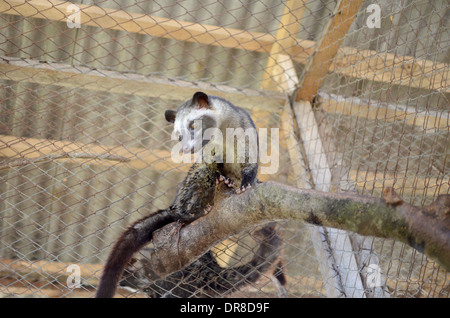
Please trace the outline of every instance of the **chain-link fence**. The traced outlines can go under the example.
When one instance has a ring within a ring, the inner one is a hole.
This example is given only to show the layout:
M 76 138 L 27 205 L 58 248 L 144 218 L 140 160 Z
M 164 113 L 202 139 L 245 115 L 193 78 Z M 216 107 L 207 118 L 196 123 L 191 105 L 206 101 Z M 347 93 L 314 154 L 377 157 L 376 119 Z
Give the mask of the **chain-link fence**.
M 328 191 L 353 191 L 378 198 L 385 187 L 393 187 L 407 202 L 421 206 L 449 193 L 450 87 L 448 81 L 450 50 L 450 6 L 447 0 L 426 1 L 344 0 L 155 1 L 123 0 L 87 1 L 5 0 L 0 2 L 0 296 L 14 297 L 93 297 L 104 262 L 117 236 L 134 220 L 169 205 L 189 166 L 171 161 L 171 127 L 165 123 L 163 112 L 177 107 L 199 90 L 225 98 L 249 111 L 258 128 L 280 128 L 280 167 L 276 174 L 262 175 L 260 179 Z M 283 220 L 277 227 L 283 238 L 283 258 L 288 297 L 449 297 L 450 287 L 447 272 L 418 251 L 394 240 L 373 238 Z M 223 269 L 244 264 L 258 251 L 258 240 L 251 230 L 214 247 L 214 258 Z M 261 278 L 232 294 L 238 297 L 276 297 L 279 291 L 268 273 L 262 273 Z M 121 288 L 116 296 L 137 297 L 147 294 Z M 375 281 L 368 285 L 369 269 L 377 274 Z

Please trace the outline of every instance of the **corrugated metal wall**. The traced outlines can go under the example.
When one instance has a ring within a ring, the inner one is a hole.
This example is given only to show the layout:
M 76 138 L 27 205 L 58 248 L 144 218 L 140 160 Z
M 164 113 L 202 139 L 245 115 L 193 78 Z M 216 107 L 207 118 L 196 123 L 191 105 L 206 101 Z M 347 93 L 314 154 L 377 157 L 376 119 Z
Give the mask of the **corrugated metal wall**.
M 0 258 L 88 263 L 101 263 L 118 232 L 133 220 L 170 203 L 177 183 L 184 174 L 179 170 L 138 169 L 123 163 L 94 160 L 81 161 L 73 159 L 32 164 L 0 171 L 1 212 L 0 227 L 2 245 Z M 240 89 L 246 88 L 259 89 L 269 53 L 224 48 L 88 26 L 69 30 L 67 23 L 0 14 L 0 55 L 128 73 L 221 84 Z M 97 145 L 101 147 L 126 147 L 132 153 L 138 148 L 170 151 L 170 127 L 165 124 L 162 114 L 165 109 L 177 107 L 181 101 L 34 83 L 0 80 L 0 135 L 34 138 L 35 142 L 17 153 L 17 158 L 29 152 L 38 152 L 43 140 L 77 142 L 81 145 Z M 370 172 L 379 171 L 399 177 L 401 193 L 411 202 L 423 205 L 436 197 L 436 187 L 442 193 L 450 174 L 448 166 L 448 130 L 429 131 L 405 125 L 405 121 L 387 122 L 366 120 L 332 111 L 324 112 L 317 108 L 316 113 L 324 136 L 334 144 L 327 155 L 330 161 L 342 158 L 348 169 L 357 171 L 358 188 L 363 194 L 378 195 L 380 175 L 375 179 L 367 179 Z M 448 1 L 365 1 L 342 46 L 410 56 L 450 64 L 449 40 L 450 16 Z M 275 35 L 280 22 L 285 1 L 166 1 L 71 1 L 77 4 L 86 4 L 180 20 Z M 354 78 L 336 73 L 328 74 L 321 88 L 321 93 L 354 97 L 379 103 L 410 106 L 421 112 L 425 110 L 441 111 L 441 116 L 448 116 L 449 94 L 445 92 L 377 82 L 372 77 Z M 322 295 L 320 274 L 308 236 L 299 231 L 304 226 L 284 223 L 290 274 L 296 280 L 291 295 Z M 335 1 L 311 0 L 307 4 L 298 39 L 316 41 L 334 9 Z M 258 105 L 248 106 L 261 127 L 277 127 L 281 108 L 271 111 L 258 111 Z M 382 27 L 377 29 L 366 28 L 364 10 L 372 2 L 382 7 Z M 289 164 L 286 160 L 274 179 L 285 183 L 296 184 L 289 172 Z M 380 248 L 387 264 L 394 253 L 394 242 L 382 243 Z M 414 252 L 408 252 L 410 259 L 400 258 L 400 263 L 429 264 Z M 403 182 L 428 176 L 432 183 L 425 186 Z M 309 287 L 307 279 L 316 281 L 316 290 Z M 301 74 L 304 64 L 296 63 L 297 73 Z M 391 274 L 397 267 L 391 265 L 384 271 Z M 411 278 L 411 267 L 402 267 Z

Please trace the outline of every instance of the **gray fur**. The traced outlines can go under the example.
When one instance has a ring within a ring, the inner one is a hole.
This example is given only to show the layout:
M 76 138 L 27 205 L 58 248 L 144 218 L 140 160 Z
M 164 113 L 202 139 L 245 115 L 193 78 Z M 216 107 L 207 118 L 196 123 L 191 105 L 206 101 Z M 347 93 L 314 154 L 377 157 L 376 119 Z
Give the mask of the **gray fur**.
M 208 128 L 219 128 L 224 138 L 226 137 L 226 129 L 229 128 L 253 129 L 256 136 L 256 127 L 248 112 L 243 109 L 220 97 L 214 96 L 208 96 L 204 93 L 198 92 L 192 98 L 181 105 L 176 112 L 176 116 L 174 122 L 174 134 L 181 137 L 183 148 L 189 149 L 193 154 L 195 142 L 199 145 L 201 141 L 202 136 L 195 136 L 189 125 L 196 120 L 202 120 L 203 124 L 203 131 Z M 223 142 L 223 163 L 222 171 L 224 175 L 233 179 L 235 183 L 241 182 L 241 187 L 246 188 L 255 182 L 258 166 L 258 162 L 249 162 L 249 144 L 246 139 L 245 150 L 245 162 L 241 163 L 237 162 L 236 158 L 226 158 L 226 148 L 232 146 L 236 149 L 237 145 L 235 140 L 232 144 Z M 198 96 L 202 97 L 201 103 L 196 101 Z M 244 171 L 250 173 L 245 176 L 243 174 Z M 171 110 L 165 113 L 173 113 Z M 196 150 L 202 148 L 197 146 Z M 207 143 L 202 143 L 202 147 Z M 256 158 L 258 156 L 256 148 Z

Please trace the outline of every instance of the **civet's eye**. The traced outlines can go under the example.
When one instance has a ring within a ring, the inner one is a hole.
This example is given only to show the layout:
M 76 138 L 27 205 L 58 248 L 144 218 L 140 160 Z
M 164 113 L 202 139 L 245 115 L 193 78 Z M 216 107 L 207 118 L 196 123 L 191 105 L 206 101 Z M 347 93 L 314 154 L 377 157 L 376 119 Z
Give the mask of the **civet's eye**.
M 179 135 L 178 138 L 179 141 L 182 141 L 182 135 Z
M 192 121 L 189 126 L 190 129 L 195 129 L 195 123 L 196 122 Z

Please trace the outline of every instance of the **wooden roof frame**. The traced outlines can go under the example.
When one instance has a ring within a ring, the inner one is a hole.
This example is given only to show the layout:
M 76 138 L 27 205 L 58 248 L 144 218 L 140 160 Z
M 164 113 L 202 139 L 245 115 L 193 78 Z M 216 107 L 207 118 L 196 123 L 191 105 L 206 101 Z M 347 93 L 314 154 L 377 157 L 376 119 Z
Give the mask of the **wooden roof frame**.
M 332 33 L 326 32 L 327 36 L 318 41 L 319 45 L 313 41 L 300 39 L 287 35 L 286 39 L 290 44 L 286 45 L 284 41 L 279 42 L 283 37 L 276 37 L 271 34 L 241 30 L 159 17 L 90 5 L 77 4 L 80 8 L 82 25 L 86 25 L 159 37 L 222 47 L 267 53 L 276 52 L 289 56 L 293 61 L 304 64 L 309 62 L 311 56 L 316 55 L 315 60 L 324 60 L 324 56 L 334 51 L 331 47 L 325 50 L 327 43 L 332 37 Z M 333 72 L 347 76 L 398 85 L 402 85 L 445 92 L 450 92 L 448 83 L 449 65 L 432 61 L 418 59 L 413 57 L 346 47 L 340 47 L 340 43 L 334 46 L 339 50 L 334 54 L 337 63 L 321 66 L 321 72 Z M 66 22 L 69 15 L 66 8 L 73 3 L 69 1 L 49 0 L 5 0 L 0 2 L 0 14 L 7 14 L 53 21 Z M 356 6 L 343 6 L 341 10 L 337 10 L 339 17 L 350 13 Z M 304 7 L 300 6 L 287 13 L 283 13 L 283 17 L 298 15 L 297 9 L 300 13 Z M 297 28 L 295 24 L 286 23 L 285 32 Z M 344 31 L 329 24 L 329 31 L 340 33 Z M 418 70 L 423 70 L 418 75 L 404 70 Z M 316 47 L 322 48 L 319 53 L 313 53 Z M 337 23 L 345 22 L 345 18 L 340 22 L 336 19 L 332 19 Z

